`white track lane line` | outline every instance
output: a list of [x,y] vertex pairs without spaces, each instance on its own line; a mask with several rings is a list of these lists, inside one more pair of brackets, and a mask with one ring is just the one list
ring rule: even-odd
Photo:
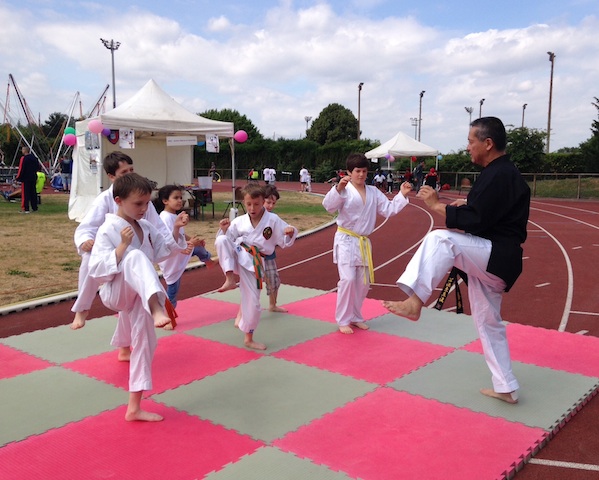
[[550,237],[551,237],[561,251],[567,267],[567,274],[568,278],[567,283],[567,294],[563,312],[558,331],[562,332],[566,329],[572,305],[573,293],[573,271],[570,259],[564,247],[554,235],[536,223],[529,220],[529,223],[546,233]]
[[532,464],[547,466],[566,468],[573,469],[582,470],[595,471],[599,472],[599,465],[587,464],[575,463],[571,462],[557,461],[542,459],[531,458],[527,463]]

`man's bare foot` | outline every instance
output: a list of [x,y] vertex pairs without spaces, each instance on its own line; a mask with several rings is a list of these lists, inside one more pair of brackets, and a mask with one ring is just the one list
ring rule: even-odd
[[269,311],[272,312],[283,313],[287,313],[288,311],[288,310],[282,307],[280,307],[276,305],[269,307]]
[[85,311],[77,312],[75,313],[75,317],[70,327],[70,328],[74,330],[82,328],[85,326],[86,319],[90,311],[86,310]]
[[254,340],[249,341],[245,340],[247,341],[244,341],[245,346],[252,349],[261,350],[265,350],[267,349],[266,345],[258,342],[252,341]]
[[510,404],[518,404],[518,395],[516,391],[509,393],[502,393],[496,392],[492,389],[481,389],[479,392],[486,396],[498,399]]
[[362,322],[351,322],[351,325],[354,326],[359,329],[364,330],[368,330],[369,328],[369,327],[366,323]]
[[218,290],[218,292],[223,292],[237,288],[237,285],[234,279],[231,279],[227,278],[224,283]]
[[131,353],[130,347],[119,347],[118,353],[117,356],[118,361],[125,362],[126,362],[130,361]]
[[165,330],[169,330],[169,331],[174,329],[172,322],[168,321],[170,322],[163,326],[164,331]]
[[135,411],[127,411],[125,417],[125,421],[139,421],[154,422],[163,421],[163,417],[160,415],[155,413],[149,412],[142,410]]
[[392,313],[399,316],[406,318],[413,321],[417,321],[420,316],[422,305],[414,301],[409,297],[406,301],[383,301],[382,303],[384,307]]
[[352,334],[354,333],[352,328],[348,325],[346,326],[341,326],[339,327],[339,331],[344,334]]

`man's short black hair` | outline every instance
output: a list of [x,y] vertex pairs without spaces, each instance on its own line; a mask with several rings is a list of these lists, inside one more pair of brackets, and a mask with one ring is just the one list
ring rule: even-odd
[[506,149],[507,141],[507,136],[504,124],[502,122],[498,117],[483,117],[475,120],[471,123],[471,127],[476,128],[476,136],[478,140],[483,141],[489,138],[493,141],[495,148],[499,151],[503,151]]

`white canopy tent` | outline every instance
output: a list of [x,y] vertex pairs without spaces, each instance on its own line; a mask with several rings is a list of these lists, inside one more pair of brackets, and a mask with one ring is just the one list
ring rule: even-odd
[[[206,140],[207,136],[216,135],[220,138],[229,138],[234,169],[233,123],[211,120],[189,112],[159,87],[153,80],[149,80],[144,87],[126,102],[109,112],[76,123],[77,142],[73,152],[73,175],[69,205],[69,218],[81,221],[91,206],[92,202],[101,191],[110,184],[102,167],[102,160],[106,154],[116,150],[120,150],[132,157],[136,172],[156,182],[161,186],[168,183],[187,184],[192,182],[193,160],[193,147],[197,141]],[[116,131],[134,131],[134,148],[122,149],[118,141],[114,144],[104,135],[92,134],[88,129],[89,122],[95,119],[99,120],[104,127]],[[176,137],[180,137],[179,146]],[[167,146],[167,137],[171,144]]]
[[410,137],[402,132],[398,132],[396,135],[386,142],[379,146],[365,153],[365,156],[370,159],[375,158],[381,158],[388,154],[393,156],[408,157],[438,156],[439,151]]

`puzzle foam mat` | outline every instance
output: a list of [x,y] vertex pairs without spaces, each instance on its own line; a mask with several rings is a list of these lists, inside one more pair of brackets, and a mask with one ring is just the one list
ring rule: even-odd
[[242,334],[232,325],[239,303],[239,290],[208,294],[179,302],[179,326],[174,332],[158,331],[158,346],[153,364],[154,390],[145,393],[144,408],[166,417],[159,423],[125,422],[124,415],[127,398],[128,363],[119,362],[109,342],[117,319],[113,315],[88,321],[85,328],[75,332],[64,326],[0,339],[0,469],[2,479],[164,479],[338,479],[357,478],[367,480],[410,478],[475,480],[509,478],[577,412],[599,389],[599,339],[513,324],[507,325],[515,372],[521,384],[519,405],[513,406],[481,395],[478,389],[490,387],[490,378],[470,316],[425,309],[419,322],[411,322],[389,314],[376,299],[367,299],[362,310],[371,330],[340,335],[334,322],[335,293],[283,285],[278,300],[288,313],[264,312],[254,338],[268,345],[266,352],[247,350],[242,343]]

